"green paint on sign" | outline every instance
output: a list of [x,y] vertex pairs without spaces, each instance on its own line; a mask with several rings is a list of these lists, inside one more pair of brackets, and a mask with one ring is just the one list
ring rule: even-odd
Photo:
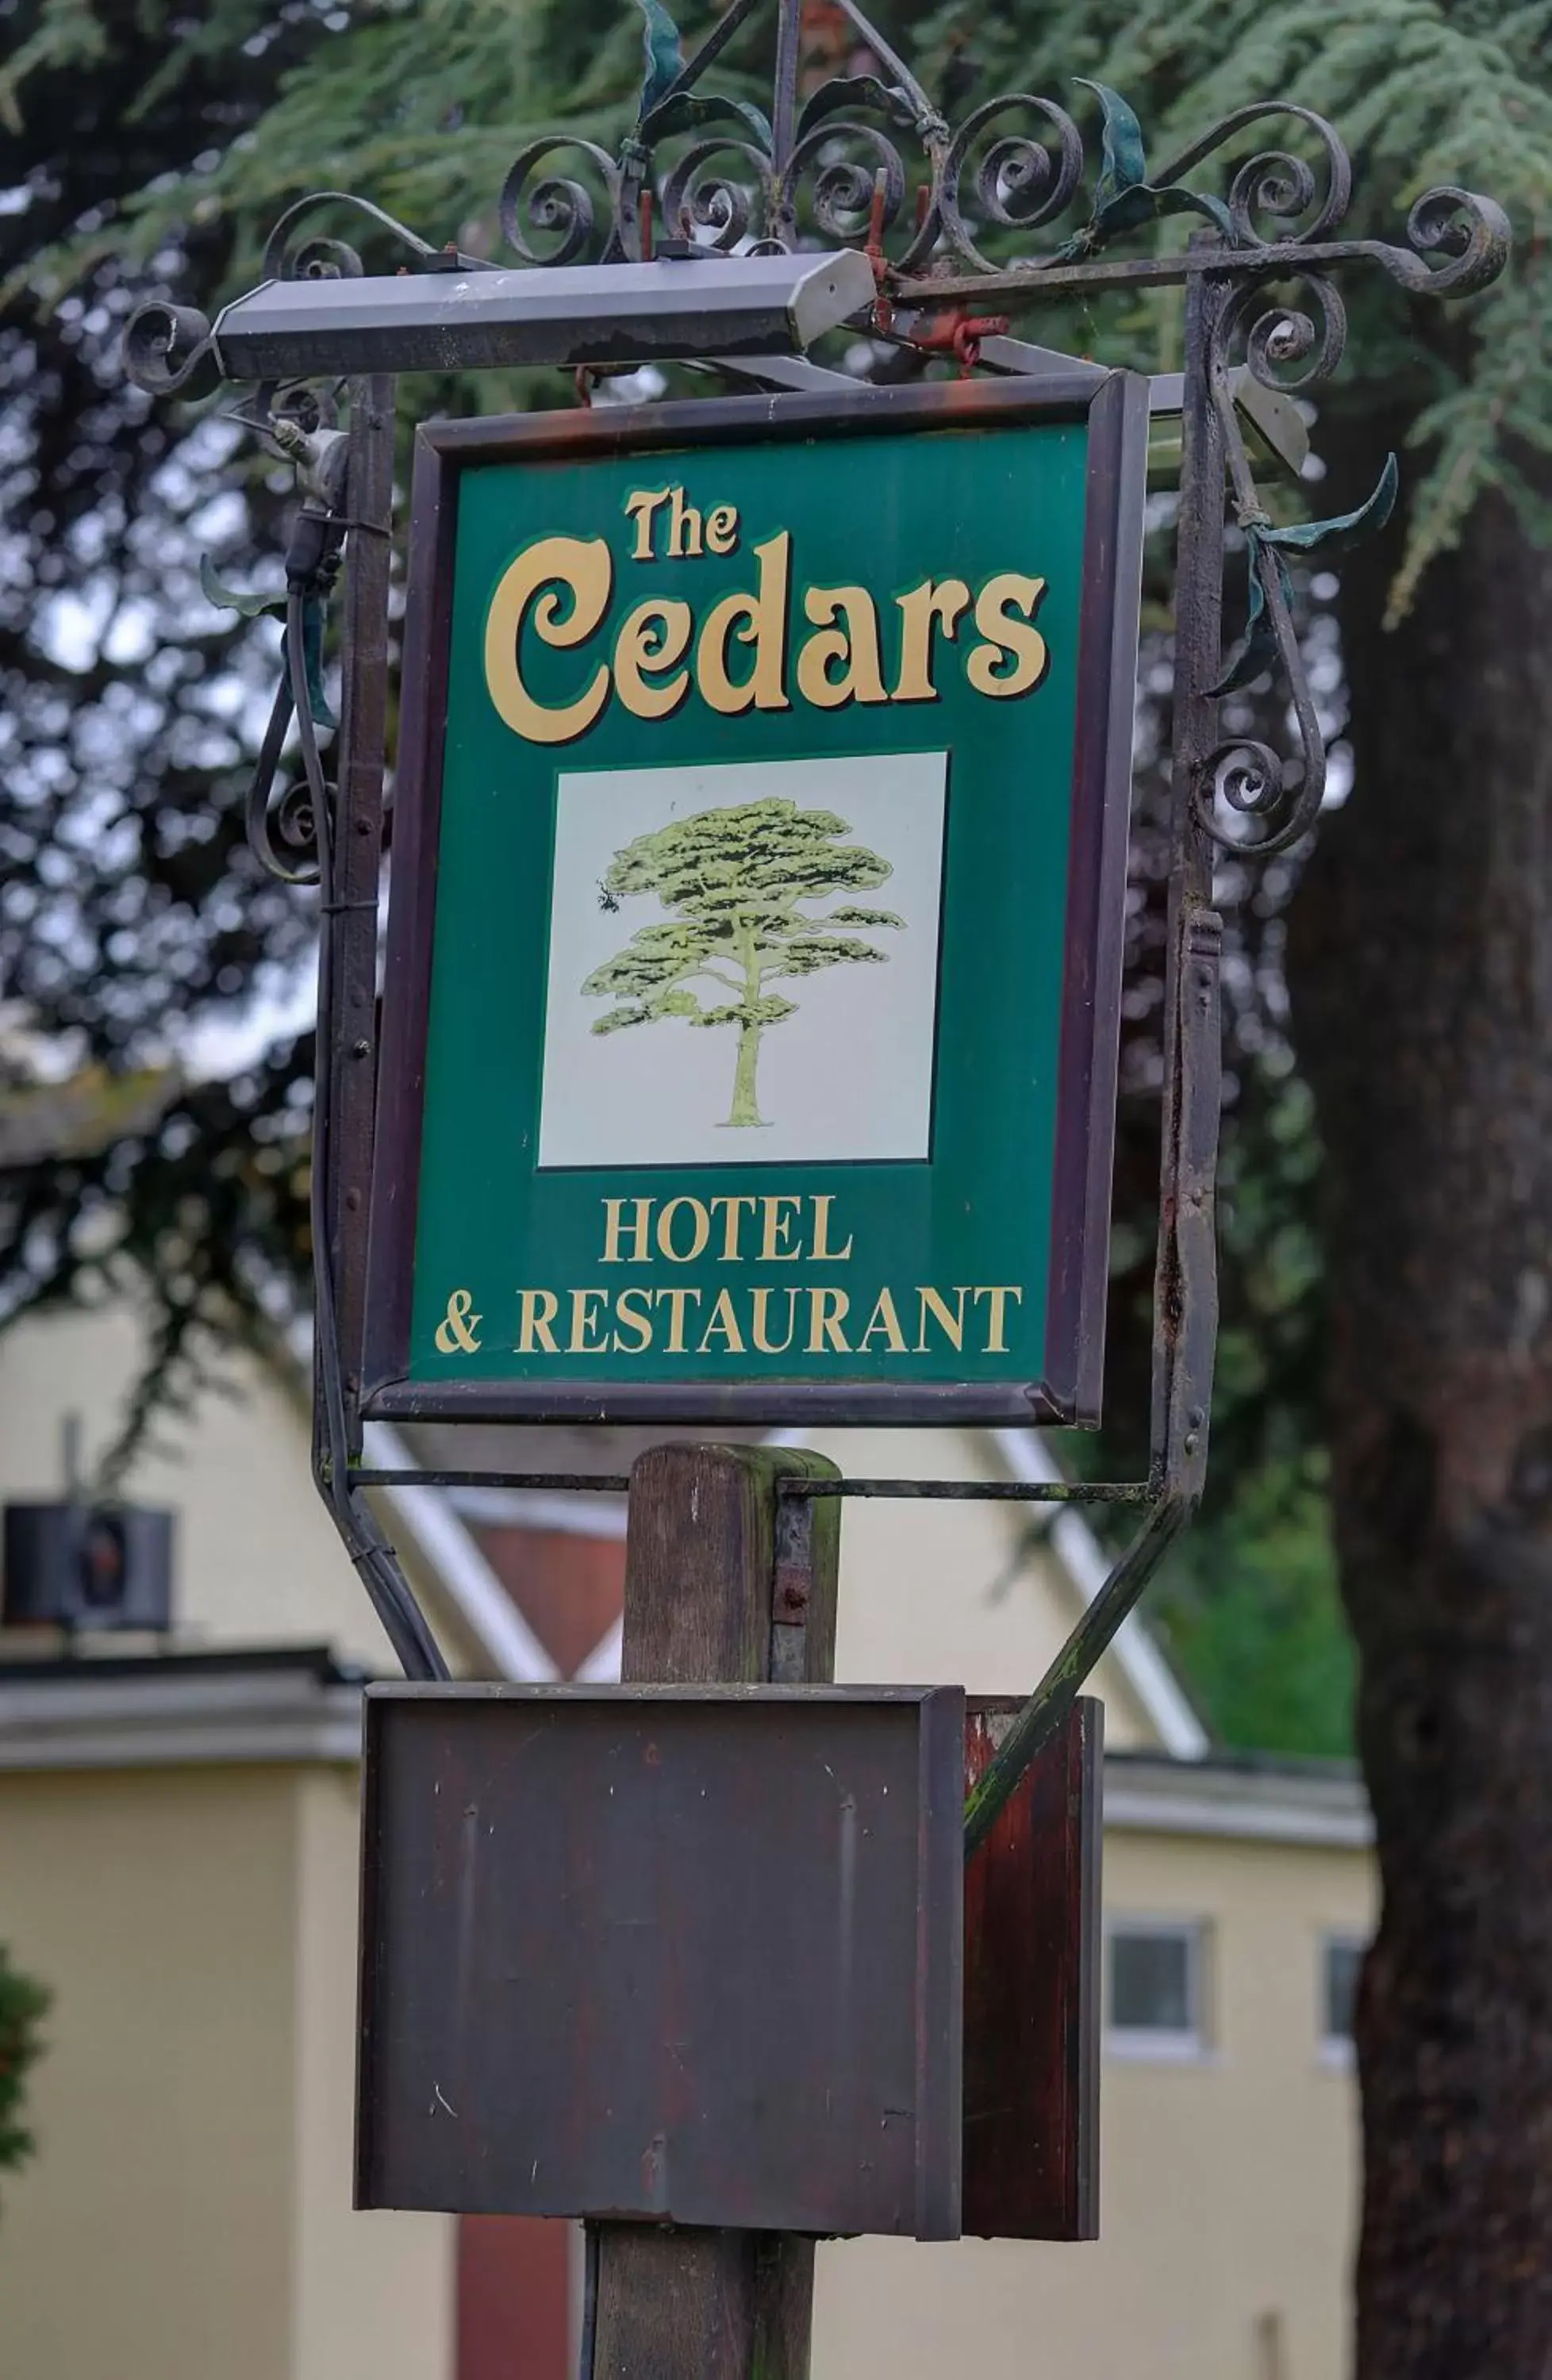
[[417,504],[440,506],[440,565],[418,589],[408,671],[445,672],[445,730],[432,709],[405,762],[397,865],[418,835],[423,891],[397,936],[389,1000],[404,1146],[381,1155],[373,1221],[378,1291],[404,1325],[370,1367],[380,1410],[741,1412],[915,1413],[908,1391],[964,1390],[953,1409],[1009,1418],[1086,1408],[1097,1387],[1095,1284],[1101,1283],[1114,1041],[1129,718],[1142,487],[1136,385],[1116,378],[1107,414],[936,388],[832,429],[778,402],[665,408],[662,422],[471,425],[430,435]]

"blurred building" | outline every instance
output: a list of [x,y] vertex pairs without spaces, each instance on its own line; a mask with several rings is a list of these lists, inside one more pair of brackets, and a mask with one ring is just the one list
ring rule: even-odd
[[[0,2186],[0,2374],[53,2380],[560,2380],[574,2370],[579,2257],[570,2225],[351,2212],[359,1680],[393,1659],[309,1481],[305,1381],[289,1365],[239,1358],[135,1472],[134,1496],[178,1512],[177,1627],[169,1645],[91,1643],[71,1658],[42,1636],[0,1637],[0,1940],[56,1995],[31,2098],[39,2159]],[[1357,2142],[1347,2025],[1354,1962],[1371,1917],[1368,1819],[1354,1779],[1337,1767],[1217,1756],[1155,1642],[1131,1621],[1094,1682],[1106,1705],[1106,2041],[1099,2244],[848,2242],[820,2250],[814,2380],[936,2380],[963,2362],[988,2380],[1075,2368],[1098,2380],[1340,2380]],[[1031,1685],[1102,1578],[1105,1564],[1079,1513],[1008,1505],[849,1503],[844,1513],[838,1676],[870,1682],[947,1681],[1004,1694]],[[535,1680],[617,1673],[624,1518],[619,1499],[410,1488],[384,1494],[384,1517],[459,1674]],[[126,1309],[31,1320],[0,1338],[0,1498],[57,1495],[63,1416],[79,1415],[89,1453],[106,1440],[140,1354],[135,1318]],[[1025,1434],[857,1432],[809,1438],[853,1471],[1006,1476],[1048,1459]],[[621,1471],[640,1441],[625,1433],[458,1432],[457,1463]],[[407,1451],[379,1430],[370,1459],[392,1464]],[[423,1431],[410,1459],[440,1451]]]

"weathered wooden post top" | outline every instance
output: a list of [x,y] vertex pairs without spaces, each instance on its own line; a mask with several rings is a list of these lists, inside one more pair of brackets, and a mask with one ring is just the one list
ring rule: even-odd
[[[647,82],[618,154],[559,131],[522,152],[499,198],[505,261],[424,239],[364,200],[321,191],[275,226],[261,283],[214,319],[158,302],[129,324],[128,368],[156,393],[210,373],[257,382],[245,417],[296,463],[301,501],[286,560],[285,666],[249,797],[249,837],[267,868],[320,892],[320,1057],[314,1172],[318,1484],[412,1682],[368,1697],[358,2202],[587,2217],[588,2375],[806,2373],[814,2238],[833,2231],[1093,2236],[1097,1708],[1080,1688],[1203,1489],[1216,1320],[1213,1211],[1219,1056],[1215,853],[1249,862],[1298,843],[1322,806],[1327,755],[1291,615],[1290,562],[1384,519],[1396,476],[1340,520],[1276,526],[1251,463],[1298,478],[1306,432],[1290,396],[1332,372],[1345,340],[1337,273],[1376,268],[1420,297],[1468,298],[1502,271],[1510,228],[1492,200],[1449,188],[1419,198],[1399,243],[1342,237],[1352,171],[1334,129],[1291,102],[1243,108],[1151,170],[1133,110],[1101,84],[1076,91],[1098,150],[1057,101],[1015,92],[951,124],[852,0],[853,72],[808,78],[800,0],[734,0],[690,58],[657,0],[647,0]],[[843,1476],[819,1457],[709,1444],[654,1448],[626,1480],[546,1473],[549,1488],[631,1491],[622,1687],[455,1686],[363,1491],[494,1475],[365,1467],[366,1418],[758,1425],[1098,1424],[1145,493],[1169,426],[1178,427],[1172,806],[1151,1462],[1145,1480],[1011,1486]],[[1136,1534],[1048,1675],[1022,1701],[970,1706],[955,1685],[880,1693],[831,1685],[840,1500],[854,1495],[1064,1499],[1135,1506]],[[1151,287],[1185,289],[1183,371],[1155,382],[1012,336],[1015,314]],[[519,364],[573,370],[576,407],[417,427],[406,549],[394,543],[396,378]],[[406,585],[384,981],[377,989],[394,555]],[[1268,671],[1286,686],[1294,754],[1224,734],[1221,701]],[[716,90],[718,59],[774,34],[770,114]],[[1226,515],[1250,575],[1244,637],[1222,650]],[[843,330],[891,368],[864,380],[828,360]],[[344,693],[337,733],[322,694],[333,604]],[[712,393],[643,401],[645,363]]]

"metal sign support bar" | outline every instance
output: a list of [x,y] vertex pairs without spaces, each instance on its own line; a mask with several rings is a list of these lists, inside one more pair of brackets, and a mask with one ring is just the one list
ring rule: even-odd
[[[1147,1482],[935,1480],[928,1478],[845,1477],[820,1480],[783,1479],[778,1491],[785,1500],[820,1498],[1056,1503],[1136,1504],[1149,1501],[1152,1491]],[[359,1488],[390,1486],[433,1486],[453,1488],[509,1488],[605,1494],[627,1494],[630,1485],[628,1475],[615,1474],[510,1472],[499,1470],[363,1467],[351,1470],[351,1485]]]
[[[1185,285],[1186,346],[1178,388],[1155,383],[1154,410],[1182,412],[1173,801],[1152,1444],[1147,1483],[1044,1484],[794,1479],[775,1502],[789,1515],[833,1512],[841,1496],[936,1496],[1148,1505],[1146,1521],[976,1788],[967,1817],[973,1845],[1063,1713],[1202,1492],[1216,1324],[1213,1201],[1219,1099],[1217,848],[1248,862],[1299,844],[1324,799],[1327,758],[1293,617],[1286,544],[1308,552],[1383,517],[1395,491],[1393,471],[1358,513],[1290,532],[1275,528],[1252,478],[1244,430],[1296,475],[1304,452],[1294,392],[1329,376],[1341,357],[1346,324],[1333,273],[1360,263],[1417,295],[1454,299],[1485,288],[1504,269],[1510,228],[1494,201],[1456,188],[1424,194],[1400,243],[1337,237],[1352,200],[1352,164],[1334,129],[1304,106],[1278,99],[1238,111],[1172,158],[1145,170],[1141,128],[1122,96],[1097,85],[1105,170],[1088,177],[1089,214],[1055,234],[1085,203],[1085,136],[1056,100],[1005,93],[952,128],[855,0],[842,6],[889,79],[852,79],[798,101],[799,0],[776,0],[776,81],[768,152],[747,138],[749,112],[696,88],[760,2],[734,0],[700,49],[643,103],[616,159],[584,137],[548,135],[518,154],[500,195],[502,235],[530,276],[432,245],[365,200],[322,191],[286,211],[265,250],[266,289],[227,310],[214,331],[195,310],[159,300],[139,309],[125,334],[130,373],[158,395],[233,358],[251,324],[255,369],[282,333],[285,369],[332,374],[332,318],[348,313],[357,324],[345,490],[336,485],[330,397],[296,385],[260,391],[260,424],[297,463],[307,499],[291,556],[289,661],[249,796],[250,836],[267,867],[322,885],[315,1259],[319,1274],[317,1481],[410,1676],[437,1676],[442,1658],[361,1491],[406,1475],[362,1466],[359,1400],[366,1185],[373,1147],[374,990],[386,688],[387,541],[394,371],[460,362],[427,346],[448,334],[453,273],[467,284],[487,336],[587,364],[626,360],[631,338],[587,342],[613,273],[657,307],[652,350],[734,378],[823,395],[843,380],[804,358],[752,351],[840,322],[993,373],[1049,368],[1049,351],[1010,337],[1003,314],[1062,298]],[[304,625],[319,621],[343,542],[346,548],[345,702],[337,791],[324,783],[302,657]],[[1300,749],[1293,764],[1261,744],[1219,738],[1219,698],[1269,670],[1287,679]],[[345,208],[412,260],[408,279],[362,284],[360,260],[337,238],[300,235],[309,215]],[[1226,666],[1220,637],[1226,482],[1252,579],[1248,637]],[[1204,225],[1184,251],[1110,256],[1111,245],[1169,211]],[[306,781],[275,799],[277,767],[294,717]],[[697,140],[665,169],[656,155],[720,113],[739,135]],[[1279,148],[1248,154],[1269,120],[1310,147],[1315,166]],[[807,302],[816,230],[835,269],[817,313]],[[621,1480],[533,1474],[530,1484],[618,1491]],[[1229,152],[1228,197],[1199,187],[1198,170]],[[757,318],[769,300],[779,319],[762,343]],[[671,317],[681,272],[691,312]],[[427,1481],[504,1476],[429,1472]]]

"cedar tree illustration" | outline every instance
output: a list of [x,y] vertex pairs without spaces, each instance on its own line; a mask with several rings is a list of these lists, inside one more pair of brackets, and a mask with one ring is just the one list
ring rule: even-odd
[[[582,991],[619,1002],[590,1028],[599,1035],[676,1016],[700,1027],[736,1026],[738,1045],[728,1126],[760,1126],[756,1074],[762,1032],[795,1013],[796,1004],[766,986],[846,963],[886,963],[887,953],[846,929],[903,929],[904,919],[888,911],[845,906],[815,917],[802,907],[842,892],[875,889],[893,873],[890,863],[862,845],[838,844],[852,829],[829,809],[803,809],[791,798],[770,796],[739,806],[709,810],[640,836],[616,854],[600,890],[612,902],[630,894],[656,892],[671,917],[638,929],[625,947],[586,978]],[[706,1005],[695,986],[708,986]],[[711,985],[731,996],[719,1001]]]

